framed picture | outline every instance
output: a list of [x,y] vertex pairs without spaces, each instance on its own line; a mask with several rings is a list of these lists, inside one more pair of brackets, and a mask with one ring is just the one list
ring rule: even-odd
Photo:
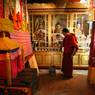
[[[48,26],[48,16],[46,15],[33,15],[33,26],[32,24],[33,30],[32,32],[33,36],[33,40],[38,41],[36,42],[41,44],[41,46],[44,46],[45,43],[48,41],[47,36],[48,36],[47,33],[48,29],[47,31],[48,27],[47,24]],[[43,44],[43,45],[42,45],[42,44]]]
[[[52,29],[57,32],[57,31],[58,30],[63,29],[61,28],[67,27],[67,14],[54,14],[56,15],[52,15]],[[56,30],[56,29],[57,29],[57,30]]]
[[62,29],[65,27],[67,27],[67,14],[54,14],[56,15],[52,15],[52,34],[51,39],[53,48],[54,47],[61,47],[63,39],[62,35],[61,37],[62,33]]
[[36,31],[40,29],[41,27],[41,29],[45,29],[45,16],[43,15],[35,15],[34,18],[34,31]]

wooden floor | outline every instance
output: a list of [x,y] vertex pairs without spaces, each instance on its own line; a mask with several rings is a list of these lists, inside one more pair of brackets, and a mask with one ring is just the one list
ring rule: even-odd
[[81,70],[75,70],[73,76],[73,78],[69,79],[63,79],[62,76],[62,72],[61,74],[60,70],[58,70],[56,71],[56,75],[49,75],[48,70],[40,70],[39,79],[39,88],[35,94],[36,95],[95,95],[95,88],[90,86],[88,83],[87,78],[87,69],[86,71],[84,70],[79,71]]

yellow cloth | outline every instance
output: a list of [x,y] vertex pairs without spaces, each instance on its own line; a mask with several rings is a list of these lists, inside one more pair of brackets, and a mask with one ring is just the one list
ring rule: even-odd
[[0,38],[0,50],[9,50],[14,49],[19,47],[18,43],[17,42],[13,40],[8,38],[9,37],[2,37],[4,38]]
[[31,55],[31,59],[30,57],[28,61],[29,61],[30,68],[36,68],[37,70],[38,75],[39,75],[39,71],[36,59],[34,53],[32,57]]
[[0,32],[3,31],[9,32],[13,32],[14,31],[13,22],[11,20],[4,18],[0,18]]

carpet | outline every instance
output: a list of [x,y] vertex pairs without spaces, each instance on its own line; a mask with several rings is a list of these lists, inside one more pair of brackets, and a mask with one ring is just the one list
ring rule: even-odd
[[87,75],[83,74],[75,74],[74,73],[73,78],[69,79],[64,79],[62,78],[62,74],[60,73],[55,74],[57,75],[52,75],[52,76],[45,72],[46,73],[40,73],[39,76],[39,88],[35,94],[36,95],[95,95],[95,88],[93,88],[88,84],[87,79]]

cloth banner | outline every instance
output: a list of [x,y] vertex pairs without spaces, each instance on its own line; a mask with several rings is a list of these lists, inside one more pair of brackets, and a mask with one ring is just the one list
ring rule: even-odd
[[3,18],[4,14],[4,13],[3,10],[4,12],[3,7],[3,0],[0,0],[0,18]]

